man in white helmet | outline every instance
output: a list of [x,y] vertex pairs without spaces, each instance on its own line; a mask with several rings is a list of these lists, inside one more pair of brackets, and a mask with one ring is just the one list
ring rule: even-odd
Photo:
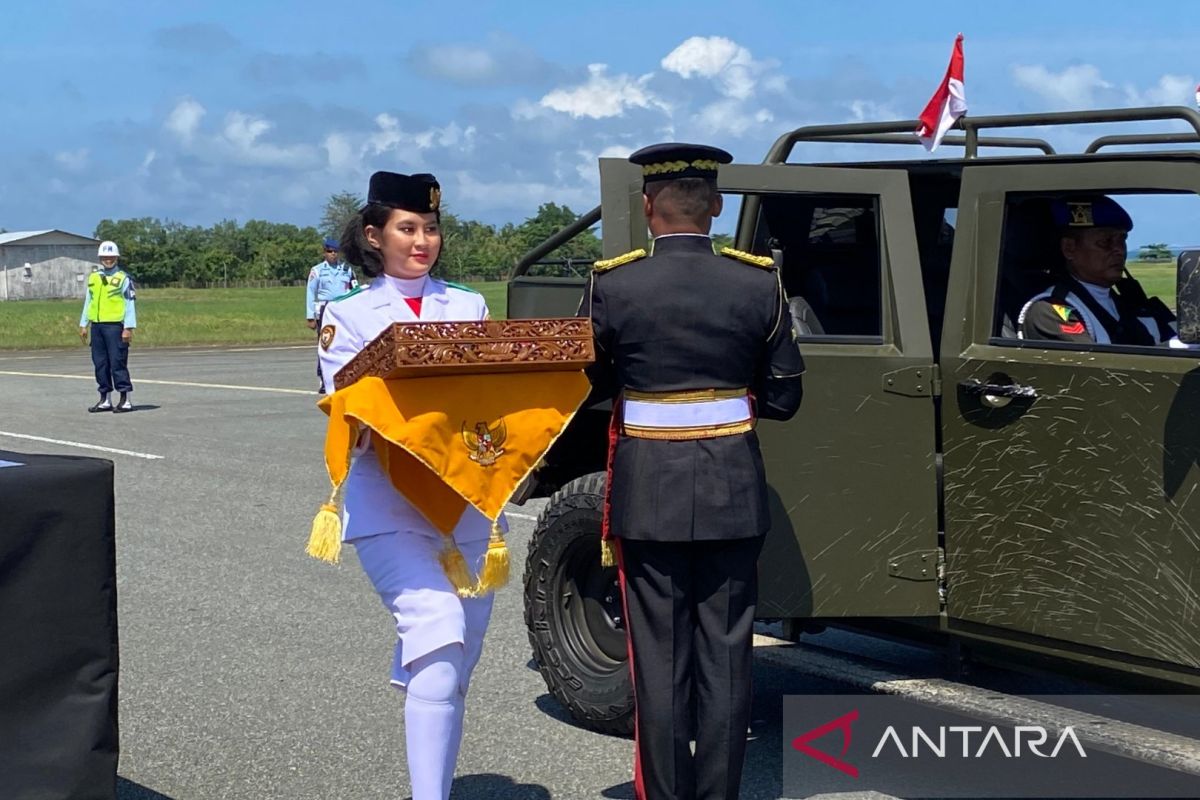
[[[133,390],[127,365],[129,345],[136,325],[135,292],[134,285],[127,273],[118,267],[119,249],[113,241],[104,241],[99,245],[98,253],[101,269],[89,275],[83,309],[80,320],[80,338],[87,343],[89,325],[91,329],[91,351],[100,398],[98,402],[89,408],[89,412],[112,411],[118,413],[133,411],[133,406],[128,396]],[[115,405],[110,402],[109,395],[114,389],[121,395]]]

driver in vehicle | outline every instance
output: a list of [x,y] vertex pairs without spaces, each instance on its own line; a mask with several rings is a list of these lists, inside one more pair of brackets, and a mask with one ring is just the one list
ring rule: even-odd
[[1118,203],[1105,195],[1057,200],[1051,205],[1054,221],[1060,233],[1059,245],[1066,265],[1066,274],[1053,286],[1036,295],[1024,305],[1018,319],[1018,336],[1023,339],[1140,346],[1187,347],[1176,338],[1173,314],[1158,297],[1149,298],[1135,279],[1125,273],[1128,233],[1134,225],[1130,216]]

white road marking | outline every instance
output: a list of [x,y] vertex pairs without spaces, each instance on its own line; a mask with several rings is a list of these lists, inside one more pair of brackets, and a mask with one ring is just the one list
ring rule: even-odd
[[1081,741],[1103,751],[1173,770],[1200,776],[1200,741],[1181,735],[1149,728],[1028,698],[1001,693],[937,678],[912,678],[893,671],[889,666],[815,646],[809,646],[755,633],[753,639],[756,657],[834,682],[850,685],[868,692],[897,695],[921,703],[1010,725],[1039,725],[1056,728],[1071,725]]
[[[315,392],[308,390],[268,387],[193,382],[149,379],[138,378],[136,382],[141,384],[178,386],[262,392],[315,396]],[[74,375],[13,371],[0,371],[0,375],[66,379],[94,381],[94,376],[88,375]]]
[[130,456],[150,460],[162,460],[164,456],[83,443],[4,431],[0,431],[0,436],[4,436],[52,444]]
[[505,512],[505,516],[519,519],[537,521],[538,517],[534,515],[516,512]]
[[234,348],[226,349],[218,351],[204,351],[207,352],[226,352],[231,353],[282,350],[311,349],[315,351],[317,346],[315,342],[314,343],[305,345],[273,346]]
[[38,360],[44,360],[52,358],[52,356],[0,356],[0,361],[15,361]]

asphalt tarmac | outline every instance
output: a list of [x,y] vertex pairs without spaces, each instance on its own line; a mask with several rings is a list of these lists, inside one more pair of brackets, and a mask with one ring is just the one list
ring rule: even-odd
[[[135,412],[123,415],[86,413],[96,396],[88,349],[0,354],[0,449],[108,458],[115,464],[120,645],[120,800],[242,799],[361,800],[408,798],[403,743],[402,696],[387,684],[395,629],[347,547],[341,566],[322,565],[303,554],[312,515],[330,491],[321,454],[325,418],[316,407],[315,347],[138,350],[131,357]],[[468,700],[466,733],[452,795],[453,800],[577,800],[632,798],[632,740],[593,733],[576,724],[549,694],[533,664],[522,617],[520,570],[542,499],[509,510],[514,582],[500,592]],[[978,668],[968,685],[942,680],[940,656],[920,649],[832,630],[796,645],[756,636],[753,721],[741,794],[745,800],[781,797],[784,695],[889,693],[914,696],[1014,719],[1027,712],[1010,695],[1030,693],[1087,694],[1098,689],[1075,681]],[[1165,737],[1145,743],[1145,727],[1120,728],[1105,718],[1099,725],[1116,756],[1200,765],[1200,741]],[[1178,699],[1166,699],[1134,721],[1167,731],[1182,717]],[[817,779],[801,798],[886,799],[875,792],[833,793]]]
[[[395,630],[350,551],[337,568],[313,561],[302,551],[314,511],[329,493],[321,453],[325,417],[317,408],[314,348],[265,348],[138,350],[130,358],[135,412],[122,415],[86,413],[96,396],[88,350],[0,354],[0,383],[5,401],[0,417],[0,449],[104,457],[115,463],[120,641],[121,800],[268,798],[365,800],[407,797],[400,694],[387,683]],[[518,581],[500,592],[468,701],[467,727],[452,797],[456,800],[631,798],[632,741],[593,733],[575,725],[551,696],[530,660]],[[758,659],[754,724],[743,786],[745,800],[778,798],[781,784],[781,694],[848,692],[846,687]],[[522,566],[540,499],[510,514],[512,563]]]

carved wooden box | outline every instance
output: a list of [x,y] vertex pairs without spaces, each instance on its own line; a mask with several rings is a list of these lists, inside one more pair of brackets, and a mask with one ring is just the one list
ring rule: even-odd
[[515,320],[492,320],[477,322],[438,322],[394,323],[382,332],[335,375],[335,388],[340,389],[364,377],[402,378],[457,374],[474,374],[503,372],[581,370],[595,360],[590,319],[584,318],[536,318]]

